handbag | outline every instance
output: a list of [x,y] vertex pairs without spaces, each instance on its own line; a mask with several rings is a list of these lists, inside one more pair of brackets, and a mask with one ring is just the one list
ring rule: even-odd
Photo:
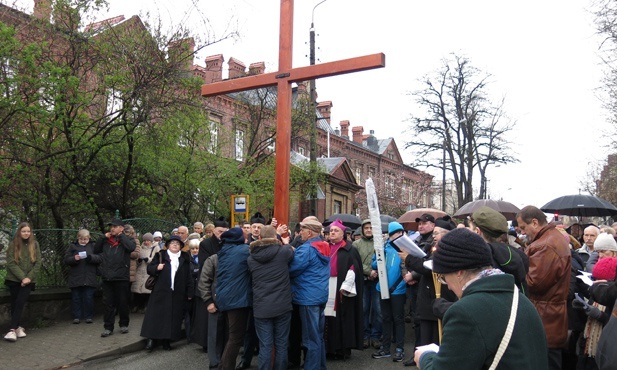
[[[149,275],[144,285],[145,289],[152,290],[153,290],[158,279],[158,275]],[[159,261],[163,262],[162,261],[162,255],[160,251],[159,253]]]
[[516,315],[518,307],[519,295],[519,291],[518,287],[514,284],[514,291],[510,317],[506,328],[505,333],[499,346],[493,361],[488,370],[495,370],[509,343],[514,327],[516,319]]

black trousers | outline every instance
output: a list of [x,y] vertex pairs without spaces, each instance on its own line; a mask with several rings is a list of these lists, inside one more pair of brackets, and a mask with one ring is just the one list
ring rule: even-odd
[[103,281],[102,286],[104,310],[104,329],[113,331],[114,329],[115,314],[118,313],[119,317],[119,327],[128,327],[129,323],[129,305],[130,285],[130,281]]
[[34,284],[32,283],[22,287],[20,282],[6,281],[5,283],[9,288],[11,299],[11,324],[10,329],[17,329],[20,325],[21,319],[25,305],[32,290]]

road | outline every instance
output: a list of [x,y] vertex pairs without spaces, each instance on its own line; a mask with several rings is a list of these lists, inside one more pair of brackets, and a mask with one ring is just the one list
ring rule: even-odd
[[[115,369],[119,370],[123,369],[140,370],[165,369],[173,368],[186,370],[193,369],[207,369],[208,362],[207,356],[198,345],[178,342],[171,351],[164,351],[159,347],[149,354],[145,350],[116,358],[107,358],[89,362],[70,368],[74,369],[85,369],[92,370]],[[418,370],[414,367],[404,367],[402,363],[397,363],[389,359],[372,359],[370,355],[374,350],[369,349],[362,351],[353,351],[350,359],[346,361],[328,361],[327,366],[329,370],[350,369],[382,370],[391,369],[403,369]],[[253,360],[251,369],[257,369],[257,359],[256,356]],[[411,345],[408,340],[409,347],[407,356],[411,355]]]

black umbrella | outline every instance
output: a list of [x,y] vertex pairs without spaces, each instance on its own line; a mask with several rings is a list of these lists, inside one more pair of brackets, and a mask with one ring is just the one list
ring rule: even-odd
[[344,226],[353,229],[360,227],[362,222],[360,218],[354,215],[348,214],[342,214],[338,213],[330,216],[323,222],[323,225],[326,226],[338,219],[342,222]]
[[391,216],[387,215],[380,215],[382,232],[387,232],[389,223],[391,222],[395,222],[398,220],[397,219]]
[[505,216],[509,220],[514,220],[517,214],[520,210],[518,207],[511,203],[501,200],[483,199],[478,200],[467,203],[460,208],[453,216],[454,217],[463,218],[472,215],[475,211],[484,206],[488,207],[500,213]]
[[594,196],[577,194],[559,197],[545,204],[541,209],[543,211],[549,213],[556,213],[564,215],[584,217],[601,216],[612,216],[617,215],[617,207],[605,200]]

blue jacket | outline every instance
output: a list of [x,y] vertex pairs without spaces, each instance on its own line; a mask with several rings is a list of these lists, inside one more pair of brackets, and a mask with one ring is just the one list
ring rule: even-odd
[[216,281],[217,287],[214,300],[218,309],[224,311],[252,306],[252,291],[250,275],[247,260],[249,256],[249,246],[245,244],[224,244],[218,254],[218,264]]
[[[391,245],[389,239],[385,246],[384,250],[386,271],[387,275],[388,283],[388,287],[392,288],[393,284],[398,280],[402,273],[401,270],[401,265],[402,261],[399,256],[397,252]],[[399,295],[406,294],[406,283],[402,278],[397,286],[391,294],[394,295]],[[376,254],[373,256],[372,269],[377,270]],[[381,292],[380,284],[376,284],[377,291]]]
[[328,284],[330,272],[330,266],[329,247],[328,243],[317,237],[308,240],[301,245],[296,249],[293,261],[291,262],[289,272],[291,280],[292,292],[292,302],[301,305],[319,305],[326,304],[328,299]]

